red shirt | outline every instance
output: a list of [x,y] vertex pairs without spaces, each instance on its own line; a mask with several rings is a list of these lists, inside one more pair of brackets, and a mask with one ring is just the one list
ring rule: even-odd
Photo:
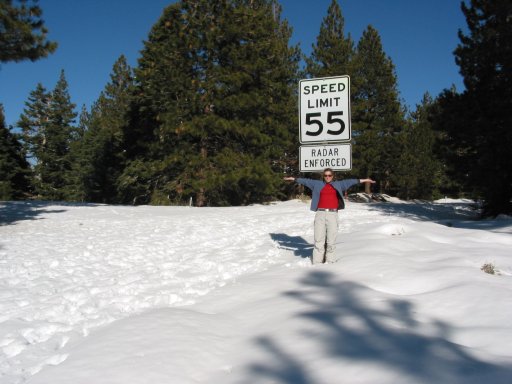
[[337,193],[334,187],[329,183],[327,183],[320,192],[320,197],[319,201],[318,208],[329,209],[338,209],[338,200]]

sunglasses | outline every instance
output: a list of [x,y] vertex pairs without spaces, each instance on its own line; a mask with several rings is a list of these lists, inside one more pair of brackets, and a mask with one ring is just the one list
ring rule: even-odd
[[322,176],[327,177],[333,177],[333,175],[331,174],[325,174]]

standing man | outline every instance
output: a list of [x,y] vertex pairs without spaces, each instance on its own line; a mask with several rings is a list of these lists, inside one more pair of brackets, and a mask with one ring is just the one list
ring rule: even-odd
[[371,179],[351,179],[334,181],[334,171],[330,168],[326,168],[323,172],[323,181],[304,178],[284,177],[285,181],[292,181],[305,186],[312,190],[311,210],[316,212],[314,223],[314,248],[312,258],[312,264],[324,263],[324,251],[325,253],[325,262],[332,263],[337,261],[334,254],[336,238],[338,227],[338,210],[344,208],[343,193],[355,184],[368,182],[374,184],[376,182]]

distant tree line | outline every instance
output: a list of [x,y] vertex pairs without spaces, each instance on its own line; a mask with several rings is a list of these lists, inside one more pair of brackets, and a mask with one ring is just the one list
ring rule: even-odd
[[[468,23],[468,35],[459,32],[460,43],[454,53],[467,89],[461,93],[449,88],[435,98],[427,94],[412,112],[401,104],[394,64],[385,53],[378,31],[369,24],[357,43],[344,33],[344,19],[337,0],[333,0],[322,23],[310,56],[303,56],[299,47],[290,45],[291,27],[281,17],[281,8],[275,0],[196,0],[178,2],[166,7],[147,38],[136,68],[131,68],[123,55],[114,64],[110,81],[89,110],[83,107],[79,116],[71,100],[63,70],[54,90],[48,91],[41,83],[31,92],[17,126],[22,133],[16,134],[6,125],[0,108],[0,199],[41,199],[128,204],[179,204],[193,199],[196,205],[241,205],[289,197],[295,192],[280,181],[283,173],[298,174],[297,86],[300,78],[351,75],[351,91],[353,168],[347,176],[378,179],[377,191],[409,199],[430,199],[445,195],[477,198],[485,200],[485,214],[511,213],[512,181],[511,146],[512,74],[512,3],[508,0],[474,0],[460,5]],[[33,12],[27,12],[26,2],[0,1],[1,29],[30,28],[34,37],[9,32],[6,36],[22,36],[25,42],[0,38],[1,61],[34,60],[54,51],[56,44],[47,41],[39,7],[32,5]]]

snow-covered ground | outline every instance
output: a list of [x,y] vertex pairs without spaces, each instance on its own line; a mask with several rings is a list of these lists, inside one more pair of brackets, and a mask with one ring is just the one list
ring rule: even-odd
[[[138,207],[12,202],[0,203],[0,383],[5,384],[24,383],[38,384],[251,383],[329,384],[334,383],[512,383],[512,218],[478,221],[468,202],[443,199],[436,203],[409,203],[349,204],[341,214],[337,246],[338,264],[311,266],[307,257],[311,254],[313,213],[300,201],[232,208]],[[491,262],[497,271],[494,275],[483,273],[481,266]]]

